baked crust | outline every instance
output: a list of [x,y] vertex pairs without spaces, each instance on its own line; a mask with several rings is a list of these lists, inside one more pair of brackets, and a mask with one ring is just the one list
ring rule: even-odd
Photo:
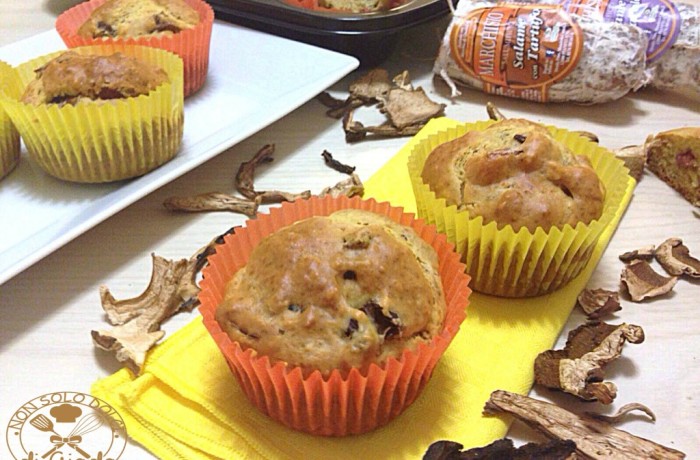
[[264,239],[253,251],[246,265],[229,281],[224,298],[216,311],[216,319],[231,339],[264,355],[310,370],[320,370],[324,375],[335,369],[361,368],[373,363],[381,364],[388,356],[396,356],[422,342],[427,343],[442,330],[446,308],[437,268],[438,264],[436,252],[410,228],[398,224],[386,217],[360,210],[343,210],[326,217],[312,217],[283,228]]
[[509,119],[495,123],[482,131],[471,131],[461,137],[440,145],[429,154],[420,177],[438,197],[446,199],[447,204],[469,212],[470,217],[482,216],[485,224],[494,220],[500,228],[510,224],[516,232],[523,226],[533,233],[539,226],[547,231],[554,226],[561,227],[567,224],[573,227],[580,222],[586,224],[601,216],[605,197],[605,189],[587,157],[573,154],[566,146],[552,138],[545,126],[522,119]]
[[78,36],[97,38],[102,37],[134,37],[162,33],[177,33],[184,29],[193,28],[199,21],[199,14],[183,0],[110,0],[94,10],[88,19],[78,30]]
[[36,70],[36,78],[29,83],[21,99],[25,103],[35,105],[50,103],[63,104],[75,104],[84,100],[106,100],[133,97],[146,94],[169,80],[167,74],[156,66],[119,53],[107,56],[93,55],[82,55],[68,50]]

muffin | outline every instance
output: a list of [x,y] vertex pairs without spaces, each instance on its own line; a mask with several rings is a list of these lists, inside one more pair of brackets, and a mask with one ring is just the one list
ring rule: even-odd
[[663,132],[648,137],[645,144],[647,168],[678,192],[689,202],[695,206],[700,207],[700,127],[684,127]]
[[605,189],[587,157],[575,154],[566,146],[553,138],[544,126],[522,119],[508,119],[495,123],[482,131],[471,131],[460,137],[440,145],[428,155],[420,177],[438,197],[445,198],[448,206],[455,205],[458,210],[467,212],[470,217],[482,216],[485,224],[494,220],[499,229],[509,224],[516,231],[523,227],[533,232],[540,227],[547,231],[552,227],[575,226],[580,222],[586,224],[600,217],[603,209]]
[[413,402],[429,379],[435,365],[465,318],[469,279],[452,246],[433,228],[385,203],[346,198],[314,197],[274,208],[269,215],[262,214],[226,237],[204,271],[200,297],[203,320],[250,401],[272,418],[292,428],[314,434],[336,436],[367,432],[389,422]]
[[[20,157],[20,135],[0,103],[0,180],[6,176],[15,168],[19,161]],[[0,94],[5,94],[11,97],[16,97],[18,92],[17,84],[17,80],[14,69],[7,63],[0,61]]]
[[200,20],[198,12],[182,0],[108,0],[93,11],[77,32],[78,36],[93,38],[112,37],[135,37],[160,33],[167,34],[177,33],[183,30],[194,28]]
[[214,16],[212,8],[202,0],[91,0],[79,4],[67,10],[57,18],[56,29],[68,48],[98,44],[120,44],[151,46],[173,52],[182,58],[184,67],[184,92],[185,98],[198,90],[205,82],[208,69],[210,40]]
[[47,173],[66,181],[94,183],[115,181],[143,175],[173,158],[179,149],[183,133],[182,62],[177,56],[159,49],[129,46],[95,46],[54,53],[32,60],[17,67],[20,95],[16,97],[4,97],[3,104],[25,142],[29,156]]
[[562,287],[580,272],[589,260],[601,233],[619,210],[627,189],[633,183],[624,164],[611,153],[577,134],[519,119],[465,124],[448,121],[449,129],[419,133],[409,157],[409,172],[419,215],[445,232],[463,256],[475,291],[506,297],[521,297],[541,295]]
[[387,217],[361,210],[342,210],[327,216],[311,217],[279,230],[262,240],[252,253],[245,267],[239,270],[227,286],[224,299],[217,309],[216,319],[232,339],[245,347],[254,347],[257,352],[299,367],[318,370],[326,376],[334,369],[362,368],[372,363],[383,363],[389,356],[398,357],[404,349],[413,349],[416,343],[429,341],[441,330],[446,308],[437,268],[437,256],[434,250],[410,228],[395,223]]

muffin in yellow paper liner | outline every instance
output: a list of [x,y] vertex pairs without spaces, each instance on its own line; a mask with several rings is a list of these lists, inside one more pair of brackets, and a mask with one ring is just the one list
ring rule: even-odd
[[472,277],[470,286],[474,291],[505,297],[526,297],[546,294],[561,287],[578,275],[588,261],[601,234],[611,221],[623,200],[629,179],[628,170],[612,153],[576,133],[550,126],[548,128],[555,139],[563,143],[576,154],[587,156],[606,190],[603,212],[600,218],[587,224],[579,223],[574,227],[567,225],[546,230],[540,227],[534,233],[523,227],[516,233],[510,225],[498,230],[496,222],[492,221],[485,224],[481,216],[470,217],[468,211],[459,211],[455,205],[447,206],[445,198],[438,198],[422,180],[421,174],[428,155],[439,145],[461,136],[472,130],[485,130],[494,120],[463,124],[456,122],[453,126],[432,134],[417,133],[414,147],[409,155],[408,170],[416,201],[417,215],[438,228],[463,256],[467,272]]
[[[0,179],[4,178],[15,168],[19,161],[20,157],[20,140],[19,133],[1,105],[0,106]],[[0,93],[4,93],[11,97],[18,97],[19,90],[15,70],[7,63],[0,61]]]
[[[49,174],[67,181],[90,183],[110,182],[143,175],[173,158],[179,149],[183,134],[184,110],[182,61],[177,55],[160,49],[119,44],[75,48],[71,51],[86,55],[109,55],[119,52],[159,67],[167,73],[169,81],[162,84],[146,95],[105,101],[88,101],[70,105],[47,104],[33,105],[20,102],[20,96],[3,95],[1,102],[23,138],[30,158]],[[65,51],[60,51],[33,59],[16,67],[21,95],[34,77],[34,71]]]
[[[468,287],[469,278],[452,245],[435,228],[389,204],[355,198],[313,197],[307,200],[298,200],[272,209],[270,214],[261,214],[225,237],[225,241],[209,259],[209,265],[205,268],[199,297],[204,324],[216,342],[247,398],[266,415],[293,429],[324,436],[342,436],[367,432],[384,425],[396,417],[416,399],[428,381],[436,364],[458,331],[465,317],[470,291]],[[399,358],[390,357],[386,362],[342,371],[336,369],[324,377],[319,370],[309,371],[259,354],[251,348],[243,349],[238,342],[233,342],[215,319],[215,312],[224,295],[226,285],[238,269],[245,265],[251,252],[264,237],[281,228],[308,217],[329,215],[339,209],[362,209],[386,216],[399,223],[411,227],[436,250],[447,309],[442,332],[427,343],[421,343],[413,350],[405,350]]]
[[119,44],[147,46],[166,50],[174,53],[182,58],[184,65],[184,97],[189,96],[201,88],[205,82],[208,70],[210,45],[214,16],[213,10],[209,4],[202,0],[185,0],[199,15],[200,22],[192,28],[169,34],[157,34],[134,37],[102,37],[98,38],[86,37],[78,35],[78,30],[88,19],[94,10],[104,4],[108,0],[91,0],[78,4],[59,15],[54,26],[68,48],[102,44]]

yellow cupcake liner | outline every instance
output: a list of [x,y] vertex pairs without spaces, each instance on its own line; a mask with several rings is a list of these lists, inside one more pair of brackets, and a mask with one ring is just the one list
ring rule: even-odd
[[[184,102],[183,89],[183,61],[175,54],[155,48],[117,44],[77,47],[70,50],[81,54],[110,55],[117,52],[137,58],[162,68],[168,75],[170,81],[159,86],[148,94],[129,98],[95,102],[81,102],[75,105],[43,104],[36,106],[19,102],[20,96],[3,95],[1,102],[23,138],[30,158],[49,174],[67,181],[93,183],[117,181],[142,175],[172,159],[180,148],[183,132]],[[60,51],[33,59],[16,67],[21,95],[34,76],[34,70],[64,52]]]
[[549,231],[539,228],[533,233],[522,227],[517,233],[509,225],[499,230],[493,221],[485,224],[481,216],[471,217],[467,211],[459,211],[455,205],[448,206],[445,199],[437,197],[422,180],[421,173],[429,153],[439,145],[461,136],[472,130],[483,130],[495,122],[490,120],[466,124],[450,120],[453,124],[435,132],[429,125],[417,134],[408,161],[408,170],[416,200],[417,215],[438,228],[463,256],[467,272],[472,278],[470,286],[474,291],[505,297],[525,297],[541,295],[558,289],[577,276],[587,263],[602,232],[610,223],[623,201],[628,184],[633,181],[623,163],[609,151],[575,133],[551,126],[547,126],[554,138],[569,147],[574,153],[587,156],[606,189],[603,213],[599,219],[586,224],[580,223],[575,226],[552,227]]
[[[20,137],[18,132],[11,120],[0,104],[0,180],[8,175],[16,166],[19,162],[20,156]],[[17,97],[19,92],[17,81],[16,73],[12,66],[0,60],[0,94],[6,94],[10,97]]]

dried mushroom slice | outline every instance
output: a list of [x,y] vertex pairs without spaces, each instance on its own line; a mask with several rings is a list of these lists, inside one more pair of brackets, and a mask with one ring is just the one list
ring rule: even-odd
[[350,175],[353,174],[356,168],[352,166],[347,165],[335,159],[331,153],[326,150],[322,151],[322,156],[326,165],[332,169],[341,173]]
[[621,309],[619,298],[619,293],[616,291],[611,291],[600,288],[598,289],[584,289],[579,295],[577,299],[577,305],[582,309],[589,319],[597,319],[610,314]]
[[[378,137],[387,137],[410,136],[414,135],[432,118],[443,115],[446,105],[434,102],[427,96],[422,88],[414,88],[407,71],[402,72],[390,80],[385,69],[374,69],[350,84],[350,97],[343,103],[327,95],[323,95],[323,103],[332,108],[326,113],[339,119],[342,115],[342,124],[345,135],[346,142],[351,143],[362,141],[370,135]],[[361,105],[369,105],[379,103],[379,110],[387,116],[388,121],[374,126],[366,126],[359,122],[353,120],[354,110]],[[361,104],[356,102],[353,107],[352,101],[360,101]]]
[[272,162],[275,148],[275,144],[267,144],[262,147],[254,156],[251,160],[242,163],[237,172],[235,180],[237,190],[244,196],[249,199],[262,203],[277,203],[285,201],[293,201],[299,198],[310,198],[311,192],[307,190],[300,193],[295,193],[272,190],[266,191],[256,191],[254,187],[254,176],[256,167],[260,164]]
[[624,262],[631,262],[635,260],[649,260],[653,259],[655,252],[655,245],[648,245],[641,248],[623,253],[624,254],[619,255],[619,259]]
[[119,361],[124,363],[136,374],[140,373],[147,351],[164,336],[165,332],[160,329],[160,324],[179,310],[183,299],[180,290],[182,280],[186,278],[188,263],[187,259],[172,261],[152,254],[153,266],[151,280],[145,291],[139,297],[117,301],[104,285],[100,289],[102,306],[110,323],[115,326],[110,330],[91,331],[93,341],[97,347],[114,353]]
[[352,173],[350,177],[337,183],[333,186],[324,188],[319,194],[320,198],[329,195],[335,198],[341,196],[352,197],[358,195],[363,197],[364,191],[364,186],[357,174]]
[[677,238],[670,238],[665,241],[656,249],[655,254],[656,259],[670,275],[679,276],[685,275],[694,278],[700,278],[700,261],[690,255],[689,250],[683,243],[681,239]]
[[343,128],[345,132],[346,142],[350,143],[362,141],[370,135],[382,137],[393,137],[412,136],[418,133],[424,124],[409,126],[400,129],[388,122],[375,126],[370,126],[366,127],[360,122],[354,121],[352,110],[343,117]]
[[408,90],[401,88],[393,88],[384,96],[380,97],[380,110],[387,115],[392,125],[400,130],[410,126],[425,124],[429,119],[444,115],[445,104],[435,102],[429,99],[422,88],[418,88],[414,90]]
[[98,348],[114,353],[119,362],[123,363],[136,374],[140,373],[144,363],[146,354],[165,334],[160,328],[162,322],[180,311],[190,311],[197,306],[199,289],[196,280],[198,274],[207,262],[207,257],[213,253],[216,245],[223,243],[224,237],[233,231],[235,227],[215,238],[188,259],[170,260],[152,254],[152,272],[149,284],[145,291],[138,297],[117,301],[105,285],[100,288],[101,304],[113,329],[91,331],[93,342]]
[[486,107],[487,113],[490,119],[496,121],[500,121],[506,119],[506,118],[500,111],[495,104],[490,101],[486,103]]
[[535,383],[571,394],[585,400],[596,400],[604,404],[610,404],[616,396],[616,386],[611,382],[604,382],[604,367],[620,356],[624,342],[643,343],[644,333],[641,327],[624,323],[616,326],[600,322],[592,322],[581,326],[570,332],[564,350],[549,350],[539,354],[534,363]]
[[389,78],[388,73],[385,69],[380,68],[376,68],[371,70],[354,81],[350,84],[349,89],[351,97],[364,101],[366,103],[373,103],[377,101],[379,97],[387,93],[393,86],[392,82]]
[[646,162],[646,148],[642,145],[631,145],[613,150],[614,155],[619,159],[623,161],[628,170],[630,175],[638,182],[642,178]]
[[685,458],[685,454],[677,450],[663,446],[647,439],[635,436],[625,431],[616,428],[603,421],[597,420],[591,417],[574,414],[553,404],[502,390],[498,390],[492,393],[484,408],[486,414],[508,413],[551,439],[572,440],[576,445],[576,454],[584,458],[666,459],[673,460]]
[[348,112],[364,105],[365,105],[365,102],[351,96],[344,100],[335,98],[327,92],[322,92],[315,98],[328,108],[326,115],[332,118],[341,119]]
[[640,411],[646,414],[652,422],[656,422],[656,415],[646,406],[639,403],[629,403],[619,408],[614,415],[607,415],[589,412],[586,412],[587,415],[593,418],[612,424],[620,423],[630,413],[636,411]]
[[424,455],[422,460],[526,460],[530,459],[563,460],[571,458],[576,449],[576,444],[569,440],[552,440],[541,444],[535,443],[528,443],[516,448],[511,440],[507,438],[495,441],[487,446],[463,450],[463,445],[452,441],[438,441],[431,444]]
[[170,197],[163,202],[164,207],[170,211],[179,212],[201,212],[224,211],[239,213],[251,217],[256,216],[258,205],[258,199],[253,200],[240,198],[220,192],[211,192],[189,197]]
[[643,260],[634,260],[623,269],[621,276],[621,282],[626,288],[632,301],[638,302],[647,298],[651,298],[663,295],[671,291],[677,282],[677,276],[666,277],[659,274],[653,269],[649,263]]

